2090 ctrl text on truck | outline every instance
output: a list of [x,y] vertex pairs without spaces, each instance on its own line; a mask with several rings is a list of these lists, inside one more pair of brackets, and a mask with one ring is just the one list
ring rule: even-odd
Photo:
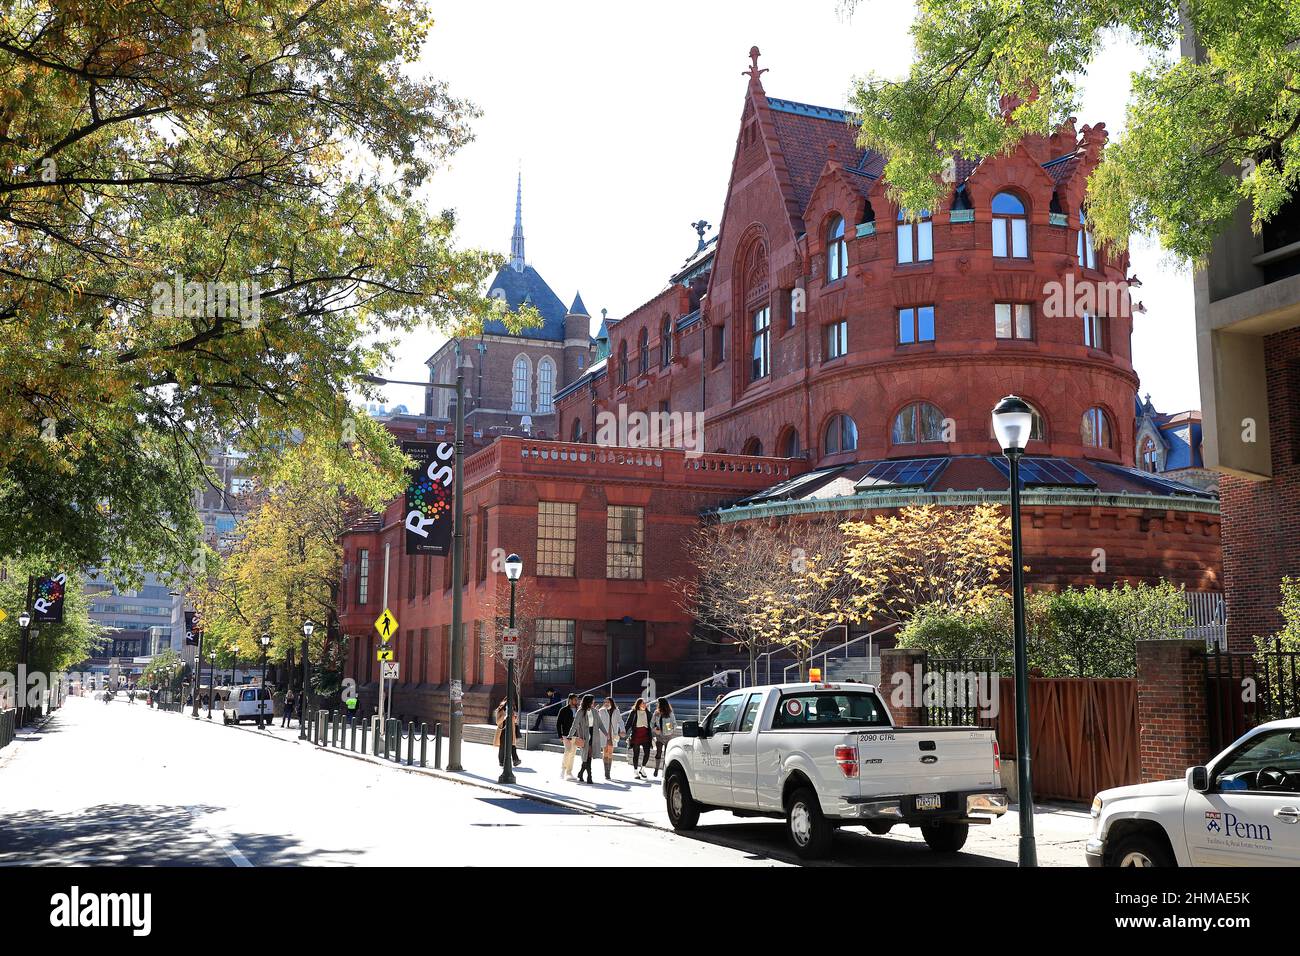
[[898,824],[919,827],[929,847],[941,852],[955,852],[964,845],[970,824],[987,823],[1007,810],[1007,796],[1000,779],[1000,760],[993,731],[972,728],[896,727],[874,686],[863,684],[801,683],[744,689],[724,697],[703,720],[683,722],[681,736],[670,741],[666,750],[664,791],[671,823],[678,830],[694,828],[701,812],[726,808],[739,816],[785,818],[791,842],[799,856],[814,858],[828,854],[835,828],[855,824],[882,835]]
[[1205,766],[1190,767],[1183,778],[1116,788],[1099,793],[1092,806],[1093,832],[1085,847],[1088,864],[1133,867],[1168,866],[1300,866],[1300,718],[1266,722],[1248,732]]

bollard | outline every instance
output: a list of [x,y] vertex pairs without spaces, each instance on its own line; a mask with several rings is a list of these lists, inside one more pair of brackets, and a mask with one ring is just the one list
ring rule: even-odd
[[328,719],[328,713],[324,711],[318,711],[315,729],[316,744],[320,746],[328,746],[328,739],[326,729],[326,722]]
[[357,736],[357,730],[355,716],[354,714],[349,720],[350,728],[350,750],[355,753],[356,752]]
[[379,756],[382,735],[381,730],[380,719],[377,715],[370,717],[373,739],[371,756]]
[[427,731],[428,733],[427,723],[422,722],[420,728],[420,759],[419,766],[423,768],[427,767]]
[[361,742],[360,753],[365,754],[367,749],[367,726],[364,721],[361,726]]
[[442,724],[439,722],[435,724],[435,753],[434,768],[441,771],[442,739]]
[[386,759],[393,759],[400,762],[401,745],[400,730],[400,725],[396,718],[390,718],[388,722],[389,723],[388,734],[386,741],[392,751],[386,751],[385,756]]
[[335,711],[334,716],[332,730],[332,746],[337,748],[339,744],[341,713]]
[[407,766],[413,766],[414,744],[415,737],[414,726],[414,722],[409,722],[407,728],[407,758],[406,762]]

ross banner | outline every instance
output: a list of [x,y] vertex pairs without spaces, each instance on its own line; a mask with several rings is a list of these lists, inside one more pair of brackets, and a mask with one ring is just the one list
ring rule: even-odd
[[65,574],[59,573],[50,578],[37,578],[33,609],[33,621],[41,623],[62,623],[63,617],[65,588],[67,579]]
[[197,611],[188,610],[184,612],[185,634],[185,644],[189,646],[198,646],[200,639],[200,629],[198,623]]
[[401,451],[414,459],[417,465],[409,472],[405,500],[405,555],[446,556],[450,553],[453,527],[453,489],[455,445],[450,442],[402,442]]

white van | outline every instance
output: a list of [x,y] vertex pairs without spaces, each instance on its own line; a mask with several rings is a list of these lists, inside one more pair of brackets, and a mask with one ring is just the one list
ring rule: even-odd
[[257,721],[260,703],[261,712],[266,720],[273,719],[275,710],[274,702],[268,688],[250,685],[237,687],[230,690],[228,699],[223,702],[223,723],[237,723],[248,720]]

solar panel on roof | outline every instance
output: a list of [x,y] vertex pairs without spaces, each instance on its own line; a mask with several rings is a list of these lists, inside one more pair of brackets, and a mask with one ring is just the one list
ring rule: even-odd
[[786,480],[748,497],[737,504],[753,504],[785,498],[793,497],[794,492],[816,481],[823,479],[828,479],[846,468],[842,465],[810,472]]
[[1098,463],[1102,468],[1126,478],[1165,493],[1210,498],[1214,497],[1210,492],[1141,470],[1107,463]]
[[[1065,459],[1050,457],[1023,457],[1020,462],[1020,487],[1037,486],[1096,487],[1096,482]],[[989,456],[988,460],[1009,479],[1010,475],[1010,466],[1004,458]]]
[[858,483],[857,487],[873,487],[883,485],[914,486],[926,486],[933,478],[948,462],[949,458],[928,458],[924,459],[889,460],[876,463]]

